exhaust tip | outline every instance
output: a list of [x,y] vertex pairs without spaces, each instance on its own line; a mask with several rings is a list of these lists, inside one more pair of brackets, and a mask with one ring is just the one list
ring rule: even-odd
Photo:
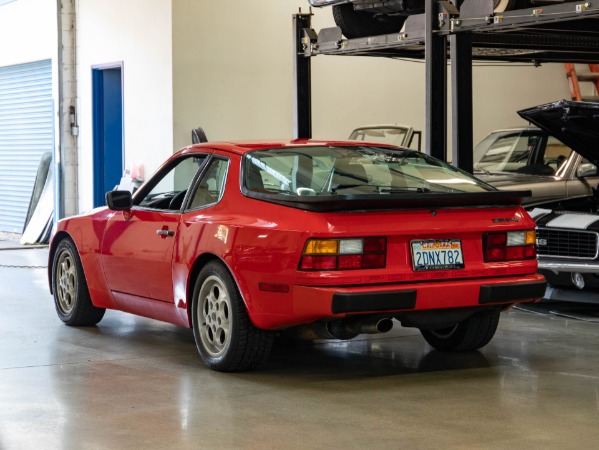
[[385,333],[389,331],[393,328],[393,323],[392,319],[386,318],[379,320],[376,325],[376,328],[379,333]]

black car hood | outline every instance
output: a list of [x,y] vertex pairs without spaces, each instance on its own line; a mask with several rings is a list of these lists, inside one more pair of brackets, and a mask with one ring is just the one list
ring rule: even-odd
[[581,102],[564,100],[517,111],[521,117],[548,132],[589,160],[596,164],[599,160],[599,103]]

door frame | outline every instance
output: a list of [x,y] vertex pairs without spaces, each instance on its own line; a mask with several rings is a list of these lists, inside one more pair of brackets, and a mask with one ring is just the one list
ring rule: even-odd
[[92,100],[93,160],[93,207],[105,205],[105,192],[113,187],[105,186],[104,171],[104,133],[105,129],[104,116],[104,89],[103,74],[105,70],[120,69],[121,113],[121,152],[120,169],[121,175],[124,168],[125,159],[124,130],[124,63],[122,61],[96,65],[91,65],[92,75]]

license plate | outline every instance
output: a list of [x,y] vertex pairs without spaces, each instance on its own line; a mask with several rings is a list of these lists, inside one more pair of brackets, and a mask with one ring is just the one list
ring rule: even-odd
[[415,240],[411,241],[411,247],[413,267],[414,271],[439,270],[450,270],[464,268],[463,255],[462,256],[461,241],[458,239],[439,239],[437,240]]

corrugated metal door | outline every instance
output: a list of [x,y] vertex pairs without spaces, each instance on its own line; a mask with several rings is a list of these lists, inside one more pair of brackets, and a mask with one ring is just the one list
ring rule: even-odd
[[23,228],[41,154],[53,150],[53,113],[51,60],[0,68],[0,231],[21,233]]

